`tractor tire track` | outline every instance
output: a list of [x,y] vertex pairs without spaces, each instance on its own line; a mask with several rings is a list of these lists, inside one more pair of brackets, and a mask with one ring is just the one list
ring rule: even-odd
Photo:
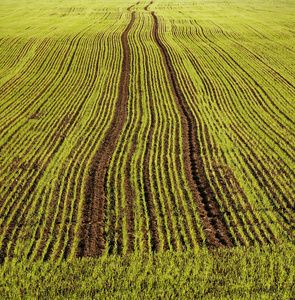
[[[195,68],[204,78],[202,81],[207,90],[214,90],[214,88],[210,81],[202,70],[200,66],[196,66],[196,63],[193,61],[191,61]],[[257,218],[256,215],[253,210],[250,209],[251,213],[253,216],[255,222],[254,222],[258,227],[261,234],[261,236],[266,243],[271,243],[265,235],[262,228],[259,223]],[[235,82],[235,78],[230,74],[228,74],[229,78],[228,82],[234,92],[236,97],[239,97],[238,94],[233,85],[232,82]],[[273,241],[276,242],[276,239],[270,228],[266,225],[265,228],[268,233]],[[255,228],[251,225],[252,229],[252,233],[256,236],[256,238],[259,242],[263,242],[257,236]],[[247,124],[247,128],[248,127],[250,126],[245,119],[241,116],[240,117],[242,118],[242,122],[239,123],[242,124]],[[250,207],[250,203],[246,200],[245,196],[241,195],[244,200],[247,207]],[[246,214],[245,213],[245,217],[247,221],[247,225],[251,223],[248,219]],[[241,126],[239,126],[231,128],[235,132],[237,131],[235,130]],[[191,55],[190,51],[185,47],[185,50]],[[231,106],[232,104],[235,108],[234,102],[235,101],[231,101]],[[235,206],[234,202],[231,206],[233,209]],[[237,218],[241,221],[240,217],[236,214]],[[224,108],[220,107],[219,108],[220,110],[224,110]],[[221,125],[226,127],[224,128],[227,128],[226,124]],[[214,98],[218,96],[214,94]],[[233,180],[233,176],[231,176],[231,180]],[[219,174],[219,170],[214,170],[217,171]],[[229,195],[227,191],[227,195],[230,196],[230,193]],[[229,90],[227,94],[230,94]],[[241,225],[243,229],[243,227],[246,228],[242,225]],[[212,48],[211,44],[209,46]],[[240,192],[242,191],[239,188]],[[231,119],[230,115],[229,118]],[[239,224],[243,224],[243,221],[242,223]],[[230,130],[229,127],[228,130]],[[249,241],[251,240],[250,238]]]
[[177,78],[177,76],[166,48],[160,39],[158,33],[159,27],[158,20],[154,12],[151,13],[154,19],[154,26],[153,33],[154,39],[161,53],[169,80],[171,89],[176,102],[179,107],[183,117],[182,120],[182,125],[184,129],[184,133],[189,142],[188,149],[186,149],[189,158],[188,167],[186,170],[187,176],[190,181],[192,190],[198,203],[198,208],[202,211],[201,207],[205,208],[205,213],[200,214],[205,231],[208,247],[214,246],[213,247],[225,245],[229,246],[233,246],[232,237],[225,224],[225,220],[219,210],[219,208],[213,192],[207,179],[200,152],[200,146],[197,137],[198,127],[195,123],[191,112],[188,107],[184,96],[180,88]]
[[103,142],[93,158],[90,169],[88,181],[86,185],[87,189],[85,192],[85,201],[82,216],[82,223],[80,235],[81,237],[77,253],[78,257],[87,256],[96,257],[104,252],[105,244],[104,230],[105,204],[105,182],[107,175],[108,166],[116,145],[116,141],[117,141],[123,128],[127,118],[127,110],[128,92],[130,69],[130,50],[127,39],[127,36],[135,20],[135,12],[133,12],[129,24],[121,36],[121,40],[123,48],[123,56],[120,80],[116,105],[113,118],[107,131]]
[[132,7],[133,7],[139,4],[140,2],[135,3],[137,4],[132,5],[126,9],[128,10],[126,11],[130,11]]
[[149,6],[153,4],[153,1],[151,1],[148,5],[144,7],[144,11],[145,9],[147,11],[149,7]]

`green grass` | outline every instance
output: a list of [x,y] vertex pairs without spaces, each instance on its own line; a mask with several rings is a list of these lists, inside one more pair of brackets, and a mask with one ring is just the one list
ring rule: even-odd
[[294,246],[289,244],[284,246],[265,246],[261,248],[252,247],[229,249],[221,249],[211,252],[204,249],[196,252],[190,251],[182,253],[171,251],[147,255],[139,255],[131,254],[124,256],[109,256],[98,259],[87,258],[64,261],[58,263],[37,261],[33,263],[16,258],[12,262],[3,264],[0,269],[0,293],[2,299],[142,299],[272,299],[292,299],[295,295],[295,275]]

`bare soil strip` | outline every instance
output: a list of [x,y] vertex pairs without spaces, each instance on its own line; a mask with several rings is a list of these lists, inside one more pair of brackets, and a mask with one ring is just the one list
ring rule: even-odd
[[184,141],[188,139],[188,144],[183,145],[185,146],[184,152],[187,154],[184,158],[188,167],[186,169],[186,174],[199,209],[201,218],[206,236],[208,246],[213,247],[225,245],[228,246],[233,246],[232,237],[229,231],[226,227],[224,218],[220,212],[218,204],[214,196],[214,194],[207,179],[200,152],[200,147],[199,142],[197,139],[198,127],[187,104],[184,96],[180,88],[174,68],[167,49],[161,41],[158,34],[158,20],[154,12],[151,13],[154,19],[154,26],[153,33],[154,39],[162,55],[167,74],[173,95],[182,115],[182,125],[184,133]]
[[147,12],[148,7],[153,4],[153,1],[151,1],[148,5],[144,7],[144,11],[145,9]]
[[132,5],[126,9],[128,10],[129,12],[131,8],[139,4],[140,2],[135,3],[137,4]]
[[110,160],[115,149],[116,144],[127,118],[127,110],[128,92],[130,69],[130,50],[127,39],[127,36],[135,20],[135,11],[132,14],[131,20],[121,37],[121,40],[123,48],[123,56],[120,81],[116,106],[114,113],[113,119],[106,134],[103,142],[94,157],[91,164],[88,181],[86,185],[87,189],[85,193],[85,201],[83,211],[81,231],[80,235],[81,238],[77,255],[81,257],[86,256],[96,257],[103,253],[105,248],[104,227],[105,207],[105,190],[104,185]]

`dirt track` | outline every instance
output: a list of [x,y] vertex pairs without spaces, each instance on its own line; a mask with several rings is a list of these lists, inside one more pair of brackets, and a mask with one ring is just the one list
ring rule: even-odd
[[154,12],[151,13],[154,19],[153,37],[158,46],[163,58],[164,63],[174,97],[177,104],[182,115],[182,125],[184,133],[183,141],[188,141],[188,145],[184,145],[185,149],[186,176],[189,180],[192,191],[196,200],[202,222],[206,236],[208,246],[212,247],[225,245],[229,246],[233,246],[232,238],[225,224],[225,220],[219,210],[218,204],[215,198],[212,190],[206,176],[202,160],[200,156],[200,149],[199,142],[197,139],[198,127],[187,104],[178,82],[176,73],[173,67],[171,59],[166,48],[160,39],[158,34],[159,28],[158,19]]
[[104,228],[104,218],[105,214],[104,210],[105,198],[105,191],[104,186],[110,160],[115,148],[118,139],[127,117],[127,110],[128,92],[130,69],[130,50],[127,39],[127,36],[135,20],[135,13],[133,11],[130,22],[121,37],[121,40],[123,48],[123,56],[120,80],[116,105],[113,118],[108,130],[103,141],[92,162],[88,181],[86,185],[87,189],[85,196],[86,199],[83,211],[83,218],[84,222],[81,229],[81,237],[77,256],[87,256],[96,257],[103,253],[105,247]]

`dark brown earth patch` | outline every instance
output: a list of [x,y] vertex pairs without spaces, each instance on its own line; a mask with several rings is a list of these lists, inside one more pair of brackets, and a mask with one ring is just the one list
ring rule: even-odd
[[187,166],[185,170],[192,191],[199,210],[206,237],[206,242],[209,247],[224,246],[233,246],[233,239],[226,225],[224,218],[221,213],[213,191],[207,178],[201,156],[200,142],[197,140],[198,132],[201,128],[196,123],[186,101],[182,91],[178,82],[177,76],[170,57],[168,51],[160,39],[158,33],[158,20],[154,12],[151,12],[154,19],[154,28],[153,33],[154,39],[161,53],[173,95],[182,115],[182,125],[184,133],[184,141],[188,140],[188,143],[184,143],[184,149],[185,155],[184,159]]
[[139,4],[140,2],[135,3],[137,4],[132,5],[126,9],[128,10],[129,12],[131,8]]
[[151,1],[148,5],[144,7],[144,11],[145,9],[147,11],[149,6],[153,4],[153,1]]
[[128,91],[130,71],[130,50],[127,39],[127,36],[135,20],[135,12],[132,12],[131,20],[121,37],[121,40],[123,48],[123,56],[119,88],[115,111],[110,125],[105,135],[104,140],[92,160],[87,183],[87,189],[85,192],[85,201],[82,216],[82,223],[80,235],[80,240],[77,253],[78,257],[87,256],[96,257],[102,254],[105,249],[104,222],[105,214],[105,181],[110,160],[115,149],[116,144],[122,130],[126,122],[127,116],[127,103],[129,94]]

